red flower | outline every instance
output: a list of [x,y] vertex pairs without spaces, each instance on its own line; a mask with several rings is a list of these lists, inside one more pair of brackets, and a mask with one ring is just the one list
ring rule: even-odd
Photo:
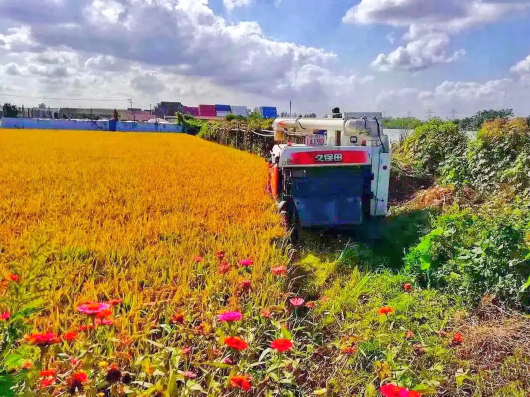
[[453,343],[454,345],[458,345],[462,343],[463,341],[463,337],[461,333],[459,332],[458,332],[454,334],[453,339]]
[[265,308],[261,310],[260,315],[261,317],[270,319],[272,316],[271,311],[268,309]]
[[184,314],[180,313],[176,313],[171,317],[171,321],[172,323],[176,323],[183,324],[184,322]]
[[415,335],[414,332],[410,331],[407,331],[405,334],[405,338],[408,339],[413,339]]
[[96,325],[112,325],[113,323],[113,321],[109,319],[103,318],[104,319],[97,318],[95,322]]
[[305,305],[305,307],[309,308],[311,308],[309,309],[314,308],[315,304],[314,302],[310,301],[311,302],[307,302]]
[[88,375],[83,371],[79,371],[75,373],[74,373],[68,382],[71,387],[75,390],[76,388],[80,390],[82,389],[83,385],[88,379]]
[[223,260],[225,256],[225,252],[223,251],[218,251],[216,254],[216,255],[219,260]]
[[409,291],[412,290],[412,284],[407,283],[406,285],[405,283],[403,287],[405,291]]
[[290,301],[291,304],[296,307],[302,306],[304,303],[305,302],[304,299],[300,298],[291,298]]
[[225,273],[229,272],[230,268],[229,264],[225,262],[223,262],[219,265],[218,269],[218,273],[221,274],[227,274]]
[[113,306],[123,303],[123,299],[112,299],[106,302],[111,305],[112,306]]
[[78,335],[76,332],[67,332],[62,335],[62,338],[67,341],[72,341],[76,339]]
[[284,266],[276,266],[278,267],[273,267],[271,270],[272,274],[277,276],[284,275],[286,272],[286,267]]
[[387,306],[388,307],[381,307],[378,311],[379,315],[387,315],[393,312],[395,310],[391,307]]
[[82,325],[78,327],[78,331],[83,332],[83,331],[87,331],[89,329],[93,329],[94,327],[94,325],[90,324],[88,325]]
[[111,309],[110,308],[101,311],[96,314],[96,317],[99,318],[103,318],[111,316],[113,313]]
[[232,388],[236,388],[240,389],[244,391],[249,391],[251,388],[251,377],[248,375],[235,375],[237,376],[232,376],[229,380],[230,387]]
[[199,263],[204,261],[204,258],[201,256],[196,256],[192,259],[197,263]]
[[1,313],[0,316],[0,320],[6,320],[10,318],[10,314],[7,310],[7,312]]
[[253,260],[249,259],[244,259],[240,261],[240,265],[244,267],[248,267],[253,265]]
[[26,340],[31,344],[39,346],[47,346],[59,343],[61,341],[59,337],[56,333],[34,333],[26,337]]
[[250,290],[251,288],[251,281],[249,280],[245,280],[241,281],[241,287],[245,290]]
[[42,389],[50,386],[55,382],[55,378],[51,377],[53,378],[46,378],[41,380],[40,387]]
[[40,377],[50,377],[55,375],[55,370],[44,370],[40,371]]
[[241,351],[246,349],[248,346],[247,342],[245,342],[242,338],[236,337],[229,337],[225,338],[224,343],[229,347],[233,349]]
[[18,275],[14,274],[10,274],[8,277],[11,281],[16,282],[18,282],[20,278]]
[[29,361],[27,361],[23,364],[22,369],[27,370],[32,368],[33,366],[33,362]]
[[187,355],[191,353],[191,348],[189,347],[185,347],[181,349],[181,352],[183,355]]
[[401,397],[402,395],[403,388],[400,387],[396,385],[390,384],[382,386],[381,385],[380,391],[383,396],[388,397]]
[[290,340],[286,339],[275,339],[271,344],[271,348],[281,353],[282,352],[288,351],[292,349],[293,345],[293,344]]
[[91,302],[87,303],[79,306],[75,309],[79,312],[90,316],[95,315],[110,308],[111,305],[107,303]]
[[74,367],[79,365],[81,364],[81,360],[78,360],[80,359],[73,357],[75,358],[71,358],[69,361]]

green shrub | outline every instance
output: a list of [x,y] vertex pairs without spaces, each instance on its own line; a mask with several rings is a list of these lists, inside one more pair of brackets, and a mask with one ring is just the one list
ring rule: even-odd
[[406,138],[402,145],[395,152],[395,160],[403,165],[402,166],[410,168],[416,174],[421,175],[428,174],[438,176],[440,173],[440,165],[458,150],[467,145],[467,137],[453,122],[445,122],[439,119],[434,119],[414,129],[413,134]]
[[527,209],[502,208],[493,216],[485,210],[483,214],[472,214],[470,210],[440,216],[435,222],[435,229],[421,240],[405,257],[405,271],[416,279],[421,285],[439,288],[448,292],[461,295],[470,304],[476,303],[484,294],[492,294],[511,306],[519,306],[529,298],[524,286],[530,274],[530,249],[525,243],[525,234],[529,232],[528,213]]

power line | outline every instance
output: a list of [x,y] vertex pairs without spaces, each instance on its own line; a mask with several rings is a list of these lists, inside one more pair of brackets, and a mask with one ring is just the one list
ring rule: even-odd
[[427,117],[429,121],[432,117],[433,112],[432,109],[428,109],[427,113]]

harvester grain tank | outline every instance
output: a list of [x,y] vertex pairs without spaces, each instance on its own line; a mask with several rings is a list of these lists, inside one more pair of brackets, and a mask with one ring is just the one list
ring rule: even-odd
[[[382,113],[350,113],[346,116],[335,111],[329,118],[278,118],[273,122],[274,137],[277,144],[273,148],[270,155],[270,191],[278,203],[278,207],[297,235],[304,228],[323,228],[327,229],[344,228],[367,224],[373,224],[387,215],[391,156],[389,139],[383,132],[381,121]],[[304,144],[280,143],[291,140],[293,136],[304,140]]]

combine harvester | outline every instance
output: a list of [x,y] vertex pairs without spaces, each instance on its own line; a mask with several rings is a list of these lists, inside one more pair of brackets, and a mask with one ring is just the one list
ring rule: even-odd
[[[380,237],[379,221],[387,215],[391,158],[389,138],[383,132],[381,121],[382,113],[347,113],[343,115],[338,111],[329,118],[278,118],[273,122],[274,137],[276,144],[271,151],[270,164],[269,189],[286,221],[292,227],[294,240],[300,239],[302,230],[315,228],[331,230],[336,229],[352,229],[356,226],[363,225],[361,230],[369,239],[376,239]],[[281,143],[289,140],[292,136],[305,139],[305,144]]]

